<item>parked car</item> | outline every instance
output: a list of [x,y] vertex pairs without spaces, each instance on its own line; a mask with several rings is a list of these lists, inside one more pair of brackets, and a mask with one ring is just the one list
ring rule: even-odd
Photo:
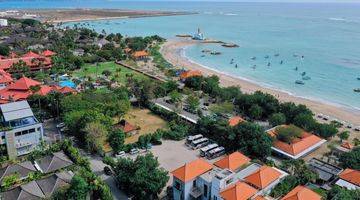
[[125,152],[123,151],[118,152],[120,153],[115,154],[116,159],[117,158],[121,158],[125,156]]
[[133,155],[139,153],[139,150],[136,148],[132,149],[131,148],[130,154]]
[[112,175],[112,169],[111,171],[110,167],[106,166],[104,168],[104,173],[109,176]]
[[61,128],[65,127],[65,123],[63,122],[56,125],[57,128]]
[[360,126],[356,127],[353,129],[356,131],[360,131]]

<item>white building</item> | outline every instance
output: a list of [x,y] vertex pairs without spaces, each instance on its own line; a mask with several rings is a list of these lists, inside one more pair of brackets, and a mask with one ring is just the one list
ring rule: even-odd
[[[203,200],[232,200],[237,190],[242,190],[239,192],[247,197],[242,196],[243,199],[248,199],[269,194],[272,189],[286,176],[289,174],[276,168],[249,162],[251,160],[237,151],[216,162],[212,165],[201,159],[190,162],[172,172],[174,178],[173,181],[173,196],[174,200],[190,200],[194,199]],[[235,198],[236,200],[242,198],[240,196]]]
[[6,19],[0,19],[0,27],[7,26],[8,26],[8,20]]
[[42,124],[36,119],[27,101],[19,101],[0,105],[1,114],[0,119],[2,130],[0,133],[0,145],[6,145],[6,147],[9,158],[13,158],[29,153],[37,147],[40,143],[43,137],[43,128]]

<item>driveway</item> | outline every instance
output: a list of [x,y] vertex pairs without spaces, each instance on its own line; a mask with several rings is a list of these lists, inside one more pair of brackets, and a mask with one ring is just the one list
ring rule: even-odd
[[103,180],[109,187],[112,193],[114,200],[124,200],[128,199],[128,198],[125,193],[118,189],[116,185],[115,180],[113,176],[109,176],[105,175],[103,170],[106,165],[102,162],[102,158],[98,156],[90,156],[89,158],[91,170]]

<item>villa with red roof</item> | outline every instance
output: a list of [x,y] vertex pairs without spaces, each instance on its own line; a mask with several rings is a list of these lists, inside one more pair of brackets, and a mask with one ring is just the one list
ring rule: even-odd
[[7,58],[4,58],[0,59],[0,69],[7,71],[11,73],[15,73],[15,71],[12,71],[11,68],[14,64],[18,63],[21,61],[25,63],[30,69],[31,71],[44,70],[51,68],[52,64],[52,62],[51,57],[55,55],[56,55],[56,53],[49,50],[47,50],[39,54],[30,51],[19,57],[16,53],[12,52],[10,54]]
[[245,121],[242,117],[238,116],[235,116],[229,119],[229,126],[235,126],[239,124],[240,123],[242,123],[246,121],[246,119]]
[[188,78],[199,76],[203,76],[202,75],[201,71],[197,70],[190,70],[183,72],[180,74],[180,78],[183,82],[184,81]]
[[[66,87],[51,86],[43,85],[39,82],[26,77],[22,77],[11,84],[0,90],[0,104],[11,102],[24,100],[28,98],[30,96],[34,94],[45,95],[53,91],[56,91],[65,94],[73,93],[77,92],[73,89],[65,86]],[[40,88],[39,90],[35,92],[31,90],[33,86],[39,86]]]
[[299,185],[292,190],[286,195],[282,198],[280,199],[283,200],[320,200],[322,199],[320,195],[315,192],[304,186]]
[[266,195],[270,193],[271,189],[275,187],[288,174],[285,172],[276,168],[265,166],[255,163],[251,163],[249,158],[239,152],[235,152],[215,162],[213,165],[201,159],[193,161],[182,166],[172,172],[173,176],[173,196],[174,200],[186,200],[195,199],[210,200],[214,199],[223,200],[246,200],[250,198],[254,198],[261,195]]
[[0,89],[1,89],[5,87],[13,82],[13,79],[10,74],[1,69],[0,70]]
[[335,184],[341,187],[344,187],[350,190],[359,190],[360,188],[360,172],[359,170],[351,169],[347,168],[349,169],[346,169],[342,172],[339,175],[339,180],[337,180]]
[[[277,131],[278,126],[268,130],[267,133],[274,138],[272,149],[277,154],[287,158],[293,159],[297,159],[302,157],[310,153],[318,148],[327,141],[315,135],[302,130],[301,136],[295,139],[290,143],[287,143],[276,139]],[[286,126],[288,125],[282,125],[282,127]]]

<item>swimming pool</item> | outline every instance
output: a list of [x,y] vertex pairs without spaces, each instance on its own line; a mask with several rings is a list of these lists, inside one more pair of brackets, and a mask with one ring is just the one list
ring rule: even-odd
[[66,81],[61,81],[59,82],[59,86],[63,87],[68,86],[66,87],[76,88],[76,84],[70,80],[64,80]]

